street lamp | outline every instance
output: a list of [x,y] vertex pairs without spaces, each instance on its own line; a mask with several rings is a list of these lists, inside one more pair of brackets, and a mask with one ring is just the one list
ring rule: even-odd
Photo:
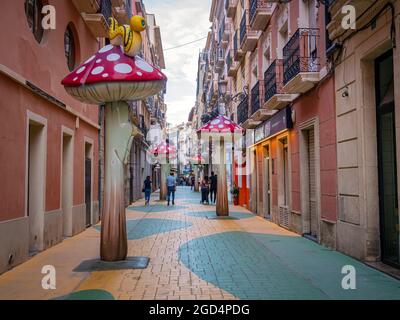
[[238,93],[233,96],[227,92],[227,88],[228,84],[227,80],[221,80],[218,82],[219,92],[219,96],[216,107],[208,113],[201,116],[202,123],[204,124],[215,118],[219,115],[225,115],[226,111],[225,106],[231,102],[240,102],[248,98],[249,94],[249,88],[247,85],[243,87],[243,91]]

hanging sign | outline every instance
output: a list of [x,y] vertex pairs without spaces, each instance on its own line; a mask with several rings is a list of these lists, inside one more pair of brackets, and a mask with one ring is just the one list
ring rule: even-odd
[[293,128],[292,114],[292,110],[290,107],[286,107],[277,113],[264,123],[255,130],[255,143],[268,138],[282,131]]

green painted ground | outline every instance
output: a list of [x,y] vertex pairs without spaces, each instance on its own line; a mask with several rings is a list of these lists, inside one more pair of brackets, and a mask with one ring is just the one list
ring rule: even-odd
[[69,300],[76,301],[83,300],[87,301],[98,300],[115,300],[115,299],[112,294],[104,290],[87,290],[83,291],[78,291],[67,296],[61,297],[54,300]]
[[[289,237],[247,233],[243,232],[228,232],[196,239],[180,247],[180,259],[190,270],[203,279],[225,290],[241,299],[275,300],[286,299],[338,299],[342,300],[351,299],[400,299],[400,282],[353,259],[337,252],[332,251],[301,237]],[[351,265],[355,267],[357,272],[357,290],[344,290],[341,285],[344,275],[341,274],[342,266]]]

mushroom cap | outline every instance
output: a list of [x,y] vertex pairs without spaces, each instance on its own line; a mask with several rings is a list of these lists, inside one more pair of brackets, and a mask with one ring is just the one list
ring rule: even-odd
[[191,158],[188,160],[193,164],[199,164],[205,162],[205,161],[204,157],[200,154],[198,154],[198,155]]
[[123,49],[119,46],[107,45],[100,50],[65,78],[63,79],[62,83],[69,94],[82,102],[97,104],[120,101],[129,101],[140,100],[156,94],[165,88],[167,78],[162,72],[139,57],[130,57],[124,54]]
[[243,128],[242,128],[230,119],[224,116],[220,115],[210,121],[204,126],[198,130],[198,133],[241,133],[243,132]]
[[176,154],[177,152],[177,151],[176,147],[172,145],[165,142],[163,142],[161,143],[151,150],[151,154],[156,155],[167,155],[167,154],[171,155],[171,156]]

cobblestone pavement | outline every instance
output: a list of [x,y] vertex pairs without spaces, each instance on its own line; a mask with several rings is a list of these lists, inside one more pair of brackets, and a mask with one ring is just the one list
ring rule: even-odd
[[[97,258],[99,247],[99,225],[36,256],[27,262],[0,277],[0,299],[111,299],[158,300],[261,299],[400,299],[400,282],[342,254],[328,249],[285,230],[239,207],[231,207],[231,219],[215,220],[215,207],[199,205],[200,195],[192,192],[187,188],[178,188],[177,207],[167,207],[165,203],[153,201],[151,206],[145,207],[141,201],[127,209],[127,229],[129,241],[129,256],[146,256],[151,258],[148,268],[141,270],[118,270],[83,272],[74,272],[82,262]],[[55,265],[57,272],[57,290],[47,292],[41,288],[41,268],[45,265]],[[343,277],[342,266],[353,265],[357,272],[357,290],[343,290],[341,285]]]

